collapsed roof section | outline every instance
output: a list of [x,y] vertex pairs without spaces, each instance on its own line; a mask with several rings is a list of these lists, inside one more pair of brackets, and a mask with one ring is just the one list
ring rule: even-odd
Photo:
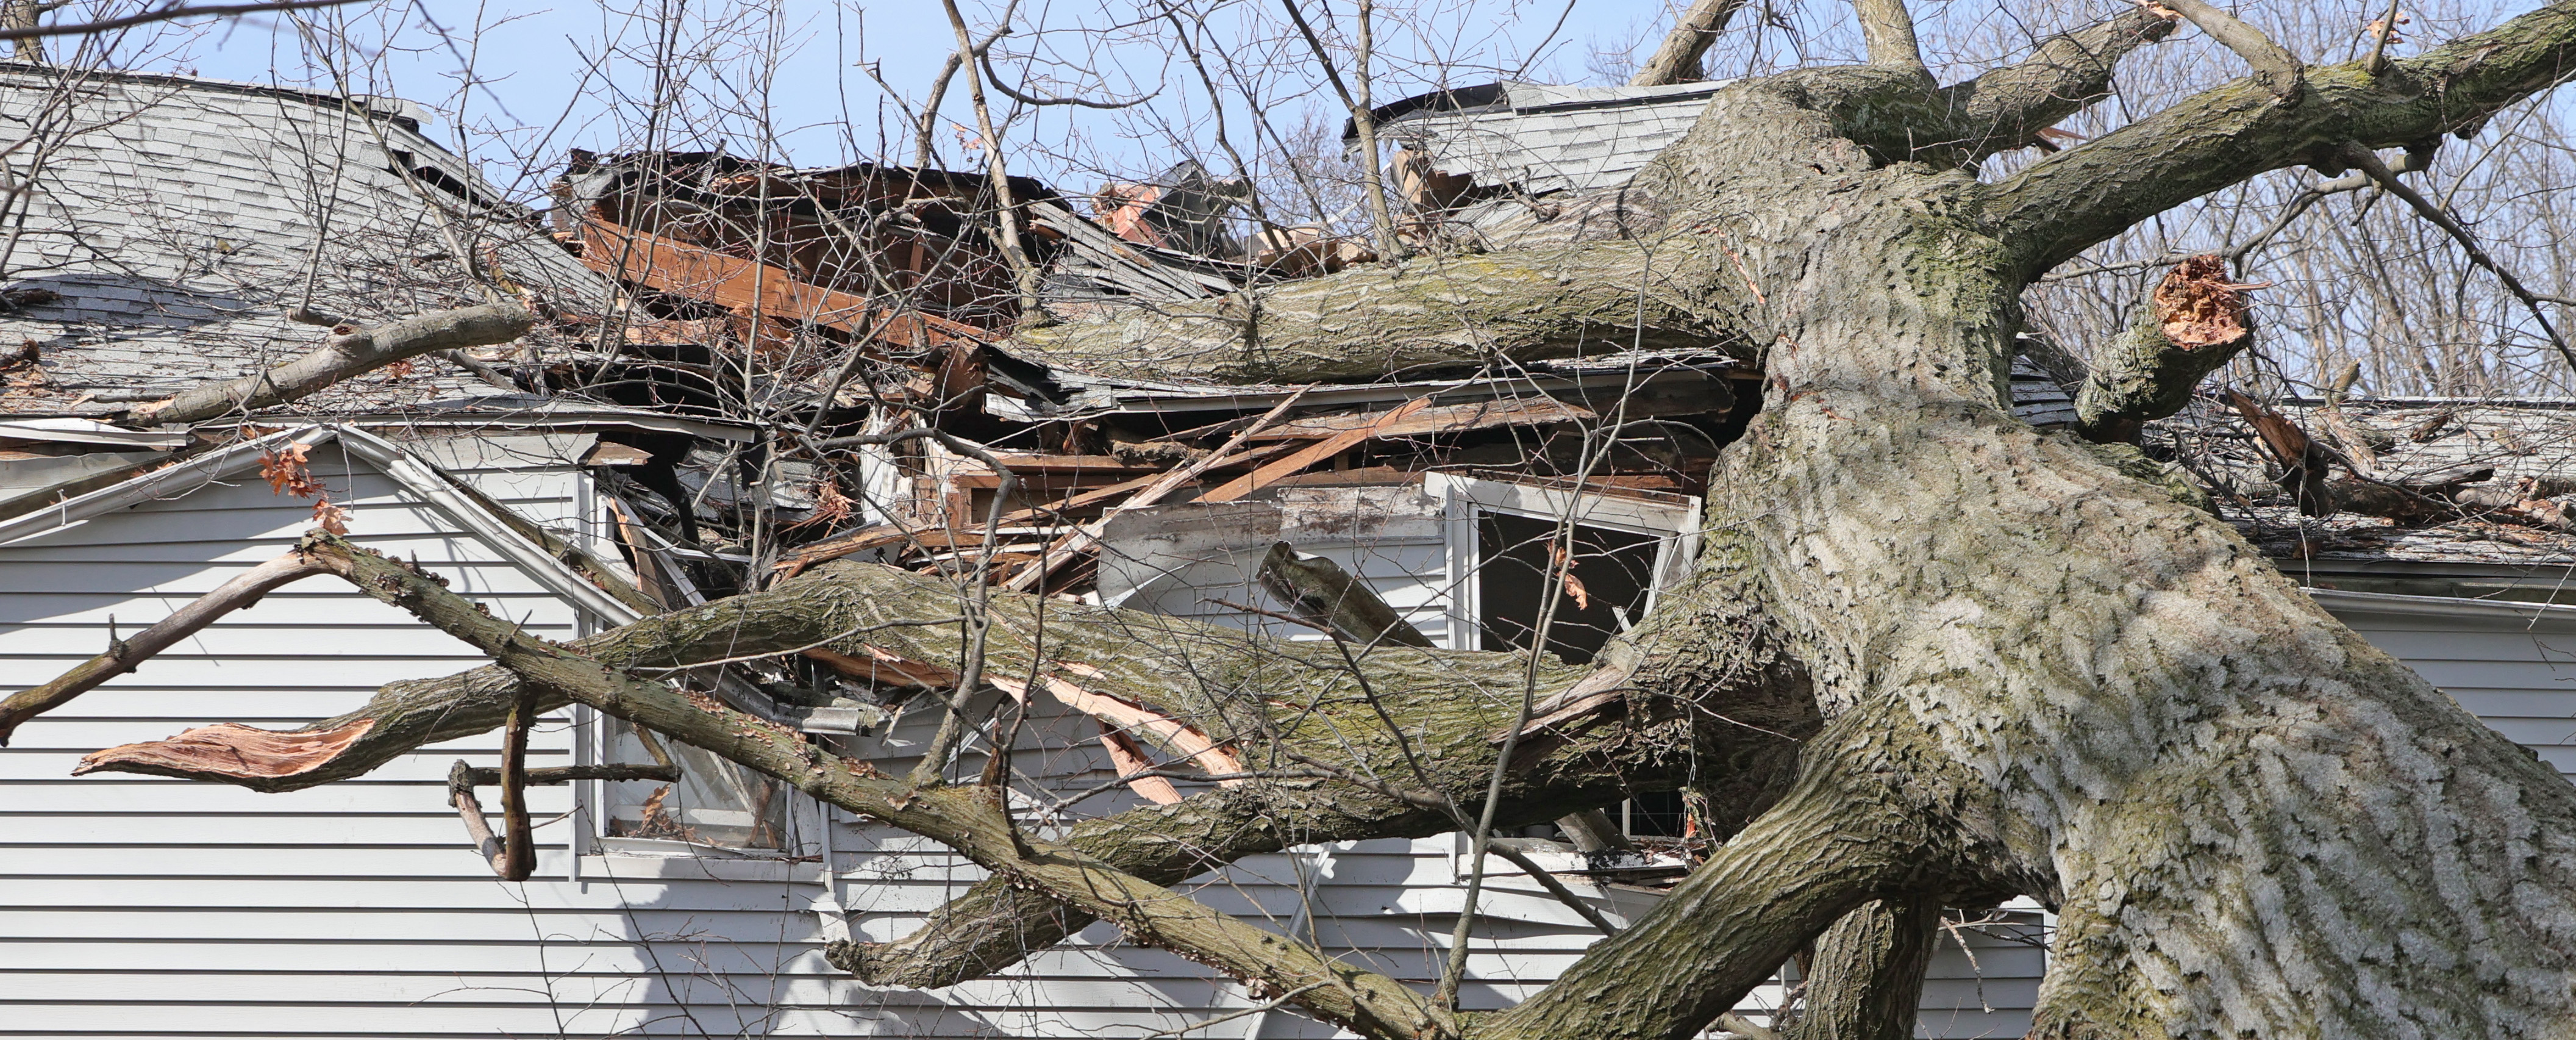
[[[2437,595],[2531,597],[2523,582],[2502,580],[2508,571],[2529,571],[2547,584],[2560,584],[2576,553],[2576,399],[2306,398],[2264,403],[2231,393],[2197,400],[2183,413],[2150,426],[2146,445],[2152,453],[2174,460],[2214,495],[2214,507],[2271,556],[2295,561],[2292,570],[2343,589]],[[2542,589],[2541,597],[2568,603],[2576,594]]]

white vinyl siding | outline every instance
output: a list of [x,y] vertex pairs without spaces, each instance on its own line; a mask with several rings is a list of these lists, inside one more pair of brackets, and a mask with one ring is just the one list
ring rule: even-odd
[[[459,740],[400,758],[364,778],[286,794],[123,774],[67,775],[83,753],[225,720],[285,730],[359,706],[382,682],[450,674],[484,662],[474,650],[324,576],[285,587],[53,714],[29,722],[0,756],[0,1036],[448,1036],[767,1035],[773,1031],[840,1031],[854,988],[820,960],[811,901],[821,885],[788,883],[784,864],[753,864],[778,881],[653,878],[658,861],[622,856],[584,856],[578,881],[564,844],[576,826],[568,787],[531,790],[541,856],[535,881],[507,886],[469,849],[443,789],[450,761],[497,762],[498,733]],[[128,634],[245,568],[284,552],[310,523],[310,502],[276,496],[253,473],[167,501],[149,502],[0,548],[0,689],[33,686],[106,647],[109,616]],[[493,549],[335,445],[313,450],[312,470],[351,511],[352,539],[446,575],[455,589],[551,638],[577,635],[575,611]],[[459,475],[520,513],[574,535],[584,514],[584,477],[551,448],[552,462],[487,451],[479,461],[414,442],[421,456],[469,465]],[[578,736],[559,714],[532,736],[533,765],[573,762]]]

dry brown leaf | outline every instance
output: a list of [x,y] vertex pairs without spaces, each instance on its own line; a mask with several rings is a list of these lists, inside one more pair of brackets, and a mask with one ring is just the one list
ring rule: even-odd
[[320,498],[315,501],[313,515],[315,525],[328,533],[336,535],[345,535],[349,533],[348,523],[350,516],[345,509],[332,503],[326,498]]
[[1554,563],[1560,571],[1565,592],[1574,598],[1579,610],[1588,610],[1590,606],[1588,590],[1575,573],[1575,562],[1562,545],[1551,545],[1551,554]]
[[308,462],[309,446],[291,442],[262,453],[260,474],[271,486],[274,494],[314,497],[326,495],[326,487],[312,476]]

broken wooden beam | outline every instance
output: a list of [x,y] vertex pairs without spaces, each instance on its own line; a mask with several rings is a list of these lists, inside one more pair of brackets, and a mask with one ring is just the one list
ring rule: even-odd
[[1296,615],[1321,630],[1364,648],[1390,644],[1431,649],[1433,643],[1363,583],[1326,557],[1300,555],[1288,542],[1276,541],[1269,549],[1257,575],[1264,588]]
[[1308,417],[1284,423],[1256,435],[1255,441],[1299,440],[1324,438],[1368,428],[1372,438],[1435,435],[1514,425],[1535,425],[1596,420],[1600,417],[1590,408],[1542,398],[1491,399],[1473,403],[1424,407],[1401,419],[1389,421],[1389,413],[1340,414]]
[[1216,503],[1236,500],[1282,478],[1301,472],[1319,462],[1381,435],[1380,430],[1394,427],[1429,405],[1428,397],[1416,399],[1385,413],[1366,425],[1334,434],[1209,492],[1197,501]]
[[594,216],[584,221],[582,261],[601,273],[660,291],[721,305],[740,314],[799,320],[915,348],[981,340],[984,329],[918,312],[898,312],[871,304],[868,298],[805,283],[786,269],[622,226]]

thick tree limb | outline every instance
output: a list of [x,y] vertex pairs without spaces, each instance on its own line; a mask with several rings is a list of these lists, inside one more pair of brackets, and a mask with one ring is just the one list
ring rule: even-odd
[[2306,92],[2299,106],[2280,106],[2265,84],[2250,77],[2214,88],[2098,139],[2042,160],[1991,188],[1989,231],[2007,245],[2017,277],[2031,278],[2159,212],[2273,169],[2318,162],[2333,165],[2345,142],[2389,148],[2474,129],[2497,110],[2576,76],[2576,4],[2562,0],[2410,59],[2395,61],[2376,79],[2357,63],[2305,70]]
[[1630,81],[1631,86],[1661,86],[1693,81],[1703,77],[1701,59],[1718,34],[1722,33],[1736,11],[1742,7],[1744,0],[1696,0],[1683,14],[1652,56],[1635,73]]
[[340,325],[321,348],[267,372],[200,385],[165,401],[135,407],[129,415],[138,424],[194,423],[237,411],[250,411],[297,400],[358,374],[402,360],[438,351],[510,342],[531,330],[535,316],[519,303],[502,302],[421,314],[365,330]]
[[1851,0],[1863,34],[1868,61],[1872,64],[1929,75],[1921,55],[1912,18],[1903,0]]
[[[1761,811],[1786,782],[1798,736],[1815,725],[1803,680],[1760,636],[1745,597],[1700,583],[1668,591],[1671,602],[1696,606],[1645,624],[1611,649],[1634,706],[1532,734],[1502,799],[1501,826],[1524,826],[1614,801],[1630,791],[1672,789],[1696,768],[1726,831]],[[1270,769],[1297,763],[1270,756],[1276,746],[1365,775],[1413,776],[1405,757],[1384,745],[1345,746],[1334,734],[1379,732],[1384,726],[1330,646],[1277,640],[1171,618],[1040,602],[1035,596],[995,594],[990,676],[1042,675],[1172,712]],[[603,666],[669,668],[832,641],[846,659],[893,657],[951,669],[960,664],[955,584],[893,569],[834,561],[767,591],[651,618],[568,645]],[[363,709],[290,735],[226,725],[92,755],[83,770],[142,771],[284,791],[356,775],[418,746],[500,726],[520,687],[505,668],[487,667],[447,678],[391,684]],[[1067,841],[1120,870],[1167,885],[1238,858],[1312,841],[1436,834],[1456,826],[1447,816],[1361,785],[1327,780],[1303,784],[1257,781],[1078,825]],[[1366,658],[1381,703],[1432,765],[1423,786],[1461,798],[1481,790],[1496,753],[1486,738],[1518,705],[1479,691],[1516,688],[1525,666],[1517,655],[1420,651],[1385,647]],[[998,879],[978,885],[901,943],[847,947],[835,960],[876,983],[941,986],[995,971],[1091,922],[1091,914]],[[1205,692],[1211,675],[1230,688],[1256,690],[1300,725],[1280,729],[1252,705]],[[1586,673],[1544,666],[1541,682],[1561,687]],[[1098,662],[1082,675],[1055,662]],[[1139,643],[1165,648],[1169,655],[1137,655]],[[540,690],[540,705],[566,702]],[[1042,634],[1047,658],[1031,654]]]
[[108,650],[48,683],[16,693],[0,703],[0,746],[5,746],[17,727],[30,718],[61,705],[108,680],[134,670],[136,665],[228,614],[253,605],[270,590],[326,571],[298,550],[267,561],[230,580],[127,639],[114,640]]
[[2040,133],[2110,95],[2112,75],[2119,60],[2134,50],[2169,37],[2177,21],[2141,6],[2099,24],[2044,40],[2030,57],[1941,90],[1954,123],[1972,160],[2030,145],[2056,149]]
[[789,783],[816,798],[950,845],[993,873],[1033,887],[1118,925],[1137,941],[1163,946],[1277,992],[1299,991],[1298,1003],[1325,1019],[1377,1037],[1455,1036],[1458,1030],[1449,1015],[1390,978],[1340,965],[1305,945],[1234,919],[1192,899],[1113,868],[1073,846],[1031,837],[1008,819],[988,787],[919,787],[877,773],[870,765],[824,753],[795,731],[621,671],[573,650],[526,634],[403,564],[359,549],[332,536],[315,534],[303,543],[307,553],[365,592],[475,646],[543,695],[584,704],[673,737]]
[[1913,1040],[1925,978],[1938,934],[1941,910],[1937,902],[1921,898],[1890,897],[1872,901],[1844,915],[1818,939],[1808,978],[1806,1007],[1791,1035],[1792,1040]]
[[1163,380],[1196,379],[1235,383],[1368,381],[1399,373],[1459,370],[1490,356],[1525,361],[1628,348],[1705,350],[1731,344],[1727,328],[1692,290],[1716,283],[1704,258],[1680,249],[1649,253],[1633,242],[1609,241],[1561,251],[1520,251],[1418,258],[1394,267],[1367,266],[1266,291],[1257,319],[1246,315],[1235,296],[1166,307],[1169,316],[1130,315],[1021,331],[1002,348],[1083,371]]
[[1716,851],[1645,917],[1618,935],[1595,945],[1549,988],[1488,1020],[1496,1035],[1549,1040],[1686,1037],[1694,1034],[1771,976],[1790,955],[1844,914],[1891,887],[1939,868],[1921,827],[1868,789],[1868,772],[1836,753],[1811,751],[1796,786],[1780,803]]

